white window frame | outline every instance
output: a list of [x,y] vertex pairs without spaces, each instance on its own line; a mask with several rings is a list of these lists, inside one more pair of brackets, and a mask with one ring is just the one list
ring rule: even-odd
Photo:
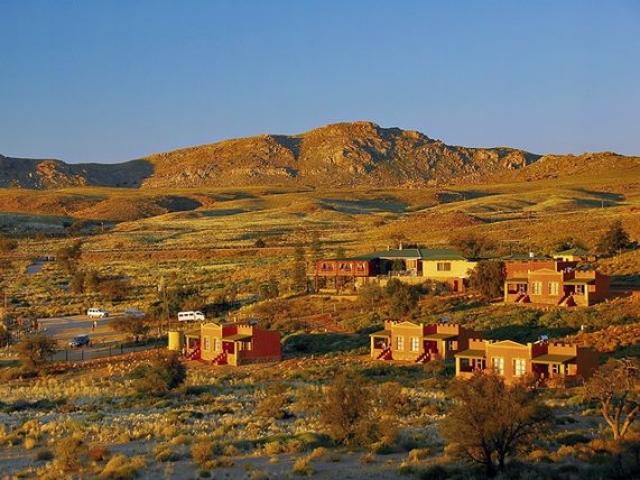
[[502,375],[504,374],[504,358],[502,357],[492,357],[491,361],[492,367],[492,368],[497,374]]
[[396,350],[402,351],[403,349],[404,351],[404,336],[396,336]]
[[542,282],[538,281],[532,281],[531,284],[531,294],[535,295],[539,295],[542,294]]
[[516,358],[513,360],[514,376],[520,377],[525,375],[526,373],[527,364],[526,363],[526,359],[520,358]]
[[419,337],[411,337],[410,346],[411,351],[414,352],[418,352],[419,350]]

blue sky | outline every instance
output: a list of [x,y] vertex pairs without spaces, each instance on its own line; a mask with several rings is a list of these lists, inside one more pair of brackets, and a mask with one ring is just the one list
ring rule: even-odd
[[131,0],[0,0],[0,153],[7,156],[60,159],[69,162],[121,162],[162,151],[264,133],[297,134],[328,123],[368,119],[382,126],[416,130],[450,144],[479,147],[510,146],[538,153],[576,153],[605,150],[640,156],[640,1],[547,1],[305,0],[201,1]]

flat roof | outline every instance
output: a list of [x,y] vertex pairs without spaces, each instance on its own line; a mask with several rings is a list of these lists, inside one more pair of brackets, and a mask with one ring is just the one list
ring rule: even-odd
[[390,337],[391,335],[391,330],[382,330],[370,334],[371,337]]
[[225,341],[229,340],[234,341],[238,341],[247,340],[252,338],[252,335],[246,334],[234,334],[223,338],[222,340]]
[[545,354],[540,356],[539,356],[532,359],[532,363],[553,364],[564,363],[572,361],[576,359],[575,355],[546,354]]
[[568,280],[564,281],[565,286],[566,285],[581,285],[592,284],[596,282],[593,278],[589,279],[585,279],[575,278]]
[[458,336],[458,334],[438,333],[434,333],[432,334],[428,334],[424,336],[424,339],[429,340],[445,340],[453,338]]
[[468,358],[484,358],[485,356],[485,350],[471,349],[470,349],[454,354],[455,357]]

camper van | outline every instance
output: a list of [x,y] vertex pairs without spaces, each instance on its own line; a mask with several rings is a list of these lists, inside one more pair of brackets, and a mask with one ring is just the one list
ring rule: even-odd
[[205,316],[202,312],[198,311],[187,311],[183,312],[179,312],[178,315],[178,320],[181,321],[203,321],[205,320]]
[[87,312],[88,317],[93,317],[102,318],[109,317],[109,313],[106,311],[100,308],[89,308]]

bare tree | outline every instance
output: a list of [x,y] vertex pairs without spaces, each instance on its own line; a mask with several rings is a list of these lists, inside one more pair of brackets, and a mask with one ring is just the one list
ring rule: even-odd
[[595,400],[599,403],[601,412],[603,417],[611,429],[615,441],[622,439],[628,432],[640,412],[640,362],[635,358],[629,358],[615,359],[611,358],[607,363],[599,368],[585,385],[585,397],[589,400]]

